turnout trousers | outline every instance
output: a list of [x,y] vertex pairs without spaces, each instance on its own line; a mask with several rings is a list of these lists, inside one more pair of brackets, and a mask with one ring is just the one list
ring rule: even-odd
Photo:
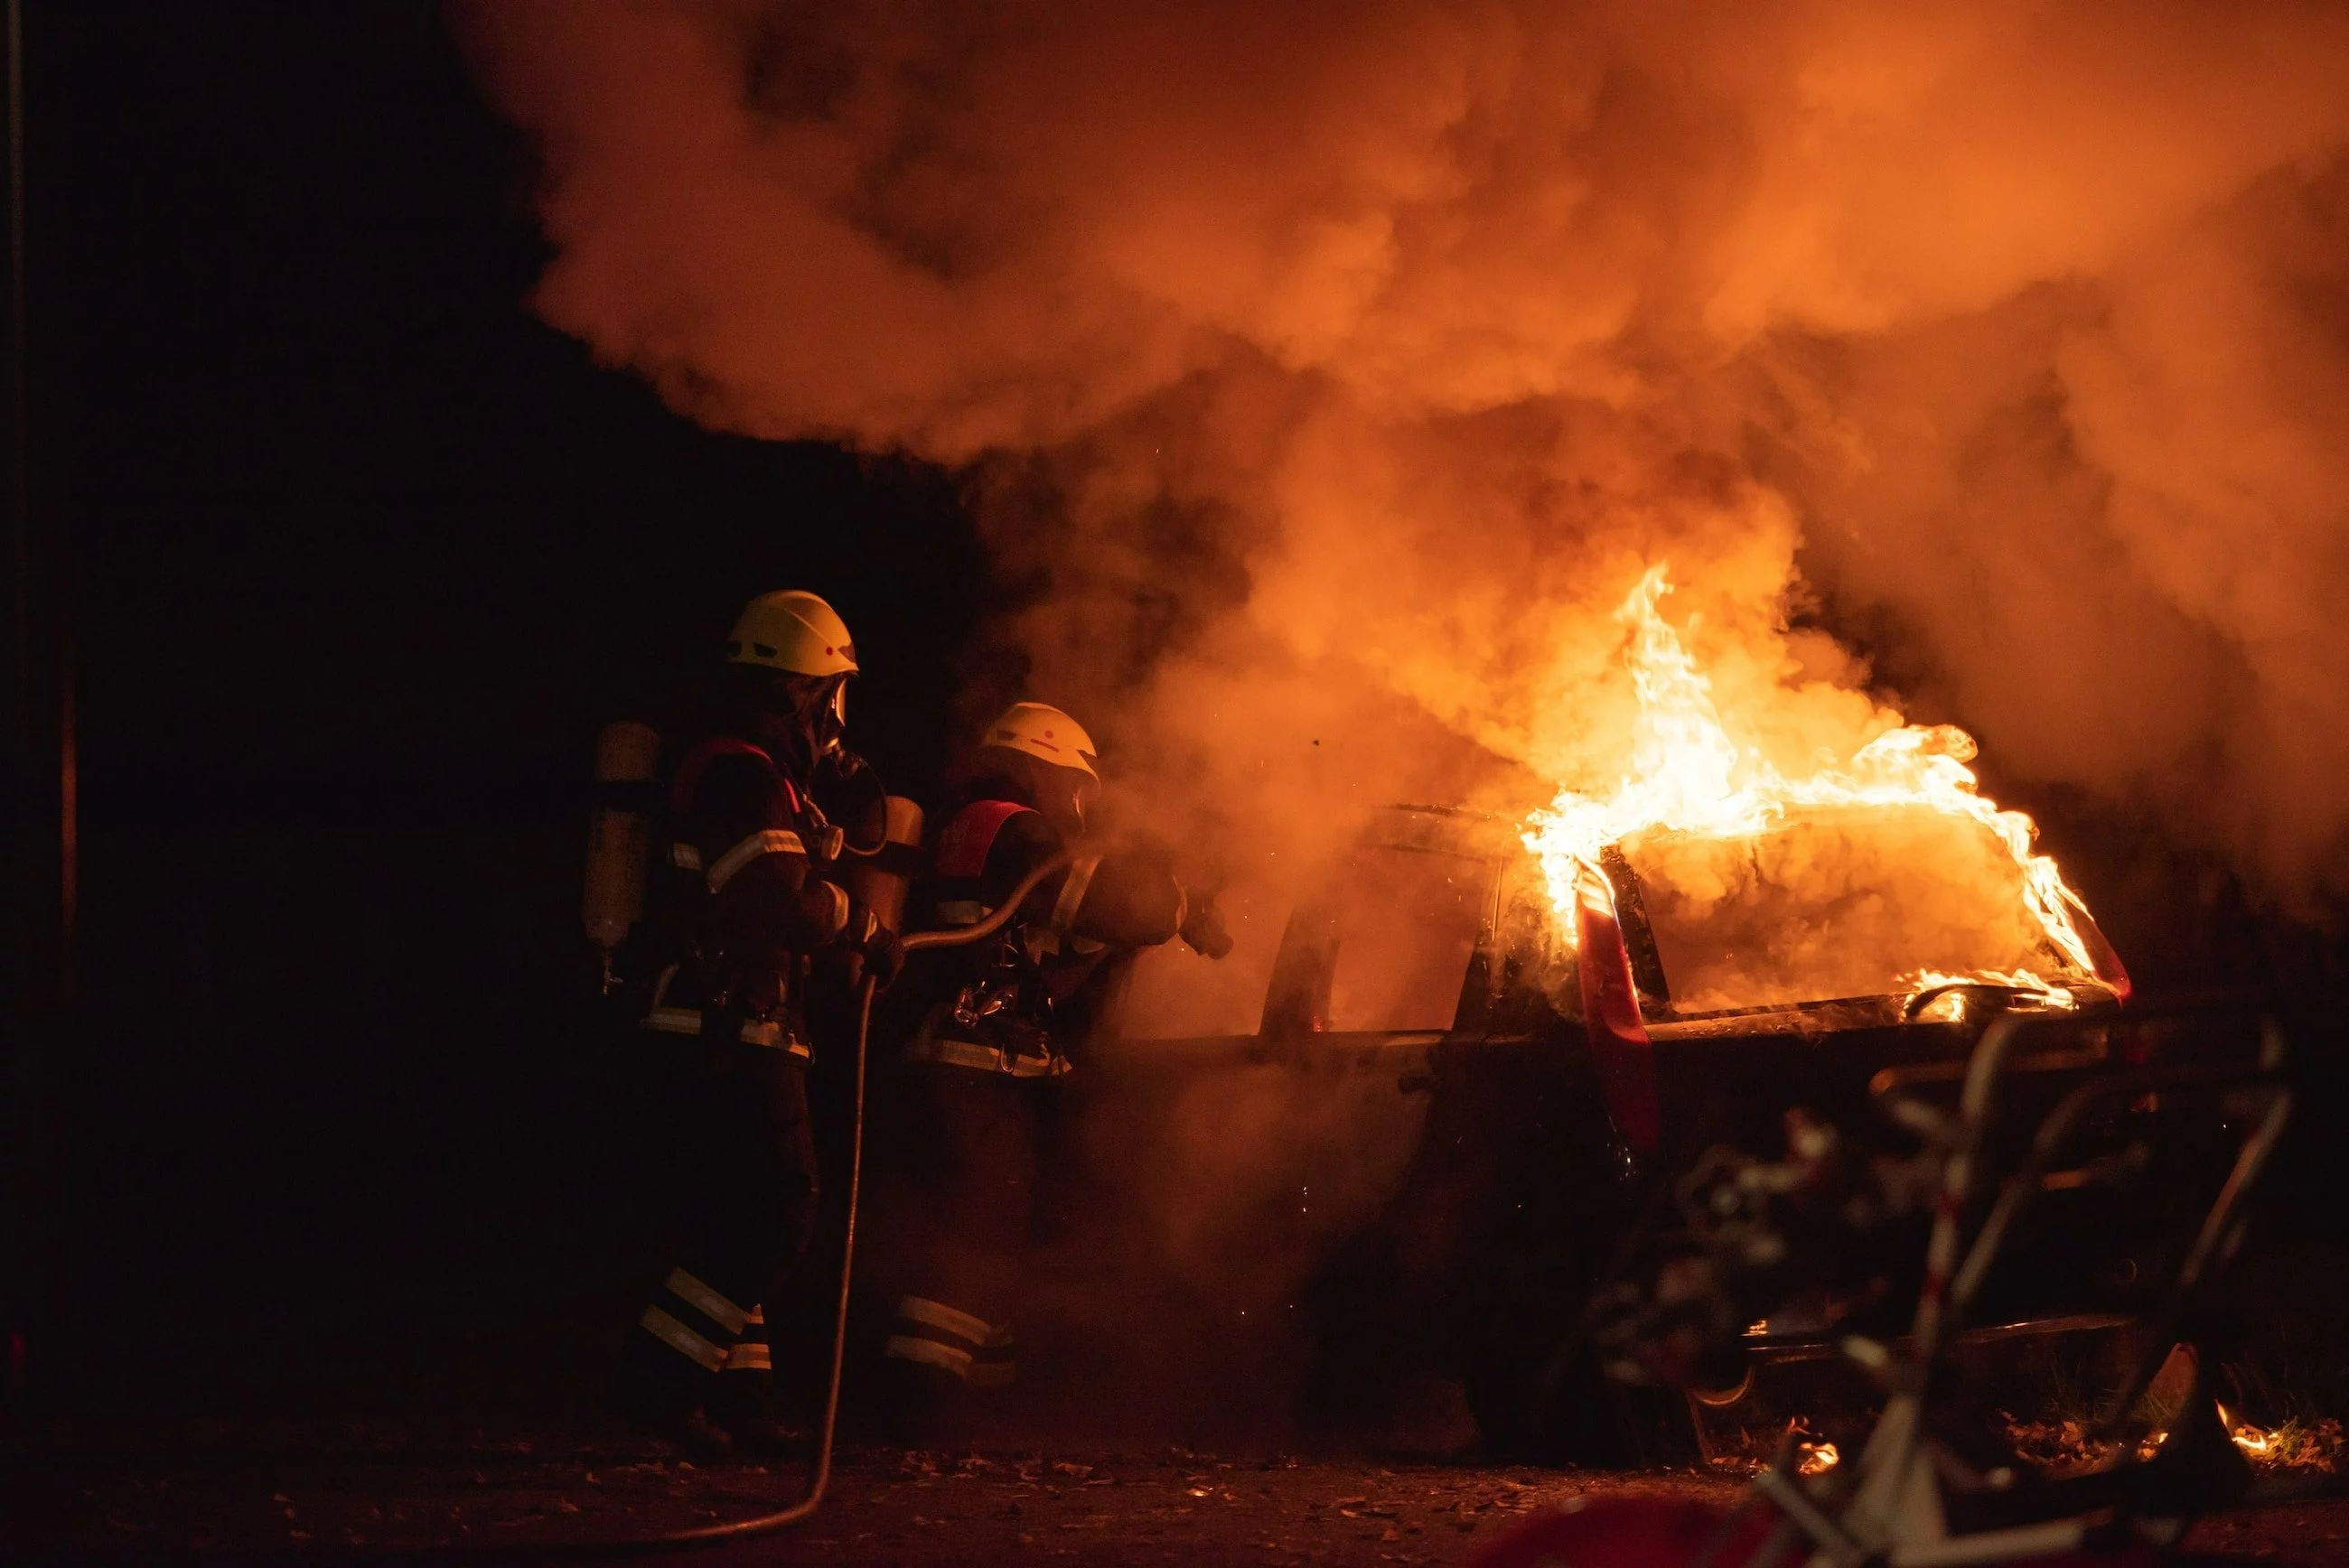
[[895,1304],[883,1354],[892,1361],[927,1367],[968,1387],[998,1387],[1011,1381],[1015,1368],[1013,1326],[1034,1229],[1039,1187],[1040,1145],[1049,1081],[933,1062],[905,1063],[913,1108],[928,1139],[905,1192],[903,1290]]
[[686,1085],[674,1149],[677,1181],[668,1203],[672,1264],[655,1288],[630,1336],[623,1367],[623,1394],[646,1416],[686,1413],[708,1404],[722,1369],[731,1377],[756,1375],[763,1396],[769,1364],[761,1305],[778,1301],[782,1282],[807,1248],[816,1216],[817,1165],[807,1102],[804,1057],[787,1049],[703,1037],[706,1064]]

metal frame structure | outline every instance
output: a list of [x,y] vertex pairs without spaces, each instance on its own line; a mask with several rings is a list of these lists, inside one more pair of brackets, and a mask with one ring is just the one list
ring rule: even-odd
[[[2082,1053],[2060,1050],[2021,1057],[2016,1047],[2030,1036],[2105,1027],[2112,1019],[2002,1018],[1984,1033],[1969,1062],[1954,1113],[1903,1093],[1940,1074],[1885,1073],[1875,1087],[1887,1112],[1922,1135],[1941,1167],[1924,1281],[1909,1336],[1893,1344],[1850,1338],[1837,1347],[1886,1390],[1886,1405],[1855,1465],[1814,1478],[1799,1474],[1791,1439],[1754,1481],[1754,1501],[1776,1520],[1748,1564],[1791,1562],[1797,1547],[1814,1568],[1882,1563],[1892,1568],[1925,1568],[2168,1544],[2182,1536],[2199,1502],[2240,1480],[2242,1464],[2218,1422],[2201,1364],[2165,1442],[2123,1441],[2115,1469],[2045,1481],[1987,1510],[1989,1522],[1952,1531],[1946,1506],[1952,1466],[1930,1433],[1929,1416],[1949,1377],[1947,1355],[2020,1215],[2042,1196],[2103,1179],[2095,1164],[2059,1169],[2080,1128],[2098,1108],[2155,1095],[2227,1093],[2259,1109],[2185,1254],[2139,1356],[2090,1429],[2093,1437],[2127,1439],[2133,1411],[2173,1344],[2192,1345],[2213,1284],[2242,1237],[2246,1202],[2281,1138],[2292,1108],[2283,1037],[2272,1019],[2258,1015],[2255,1060],[2145,1065],[2101,1074],[2066,1092],[2038,1123],[2023,1154],[1994,1186],[1984,1172],[1988,1136],[2011,1073],[2076,1068]],[[2206,1011],[2130,1015],[2133,1026],[2229,1016]],[[2231,1462],[2233,1476],[2209,1473]]]

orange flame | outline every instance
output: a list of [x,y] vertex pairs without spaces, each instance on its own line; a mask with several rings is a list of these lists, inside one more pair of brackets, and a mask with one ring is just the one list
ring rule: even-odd
[[2253,1423],[2240,1419],[2220,1402],[2217,1408],[2222,1426],[2227,1429],[2234,1444],[2248,1456],[2255,1459],[2266,1456],[2274,1445],[2274,1439],[2271,1433]]
[[[1665,563],[1651,565],[1615,614],[1629,634],[1622,656],[1638,702],[1628,765],[1615,787],[1604,795],[1565,789],[1529,818],[1523,840],[1539,861],[1568,944],[1574,942],[1571,914],[1578,890],[1594,886],[1604,848],[1651,830],[1725,840],[1758,835],[1784,820],[1790,808],[1929,808],[1978,823],[2002,845],[2021,872],[2022,897],[2064,968],[2085,978],[2096,968],[2072,913],[2085,908],[2050,857],[2034,852],[2035,825],[2025,813],[2001,809],[1982,797],[1967,762],[1977,751],[1971,735],[1952,726],[1903,726],[1879,733],[1844,757],[1822,756],[1812,772],[1792,776],[1737,731],[1716,706],[1712,682],[1659,606],[1671,587]],[[1973,979],[2034,991],[2050,1006],[2070,1006],[2071,989],[2023,968],[1951,975],[1920,968],[1902,978],[1912,988]]]

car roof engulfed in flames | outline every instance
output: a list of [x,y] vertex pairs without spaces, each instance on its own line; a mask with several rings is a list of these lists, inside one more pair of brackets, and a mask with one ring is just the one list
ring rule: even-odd
[[1921,805],[1868,806],[1795,810],[1760,832],[1733,837],[1651,830],[1609,846],[1603,858],[1646,1002],[1661,1002],[1675,1017],[1710,1016],[1862,997],[1910,996],[1933,986],[1959,982],[2003,986],[2043,1006],[2069,1006],[2082,990],[2111,987],[2053,940],[2031,910],[2019,866],[1995,837],[1974,820]]
[[[1958,1021],[1985,1006],[2066,1008],[2109,1004],[2128,995],[2127,974],[2084,907],[2070,912],[2092,963],[2085,966],[2049,939],[2023,901],[2020,872],[2005,846],[1976,821],[1922,805],[1816,808],[1790,813],[1763,832],[1733,838],[1651,830],[1606,846],[1599,858],[1643,1026],[1668,1033],[1812,1032],[1899,1023]],[[1580,1011],[1574,972],[1586,957],[1542,928],[1546,904],[1514,825],[1505,818],[1456,807],[1399,803],[1381,811],[1360,840],[1364,848],[1473,856],[1507,863],[1493,912],[1494,939],[1569,1013]]]

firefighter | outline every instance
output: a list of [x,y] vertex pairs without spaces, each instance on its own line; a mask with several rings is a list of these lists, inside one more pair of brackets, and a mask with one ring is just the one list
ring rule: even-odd
[[764,1314],[790,1266],[804,1250],[815,1218],[817,1168],[808,1114],[806,992],[814,963],[858,956],[879,985],[895,977],[903,949],[833,878],[844,837],[815,802],[817,790],[868,773],[843,744],[847,683],[859,668],[848,629],[824,600],[806,592],[764,593],[746,606],[726,643],[718,725],[678,763],[669,789],[667,841],[655,844],[656,883],[647,920],[641,1027],[669,1037],[687,1060],[673,1218],[674,1260],[629,1336],[619,1382],[627,1412],[704,1458],[775,1442]]
[[940,928],[980,923],[1035,870],[1067,856],[1067,868],[1045,878],[995,937],[920,956],[926,969],[905,989],[924,1007],[903,1049],[908,1097],[924,1125],[923,1166],[912,1174],[907,1291],[897,1299],[885,1344],[916,1418],[939,1397],[1011,1382],[1016,1360],[1011,1316],[1019,1294],[1020,1255],[1035,1218],[1041,1122],[1047,1104],[1122,967],[1138,951],[1181,936],[1200,953],[1220,959],[1232,945],[1212,896],[1179,882],[1163,856],[1147,850],[1105,854],[1088,837],[1088,820],[1099,785],[1092,739],[1063,711],[1026,701],[1001,714],[965,765],[932,860],[935,917]]

